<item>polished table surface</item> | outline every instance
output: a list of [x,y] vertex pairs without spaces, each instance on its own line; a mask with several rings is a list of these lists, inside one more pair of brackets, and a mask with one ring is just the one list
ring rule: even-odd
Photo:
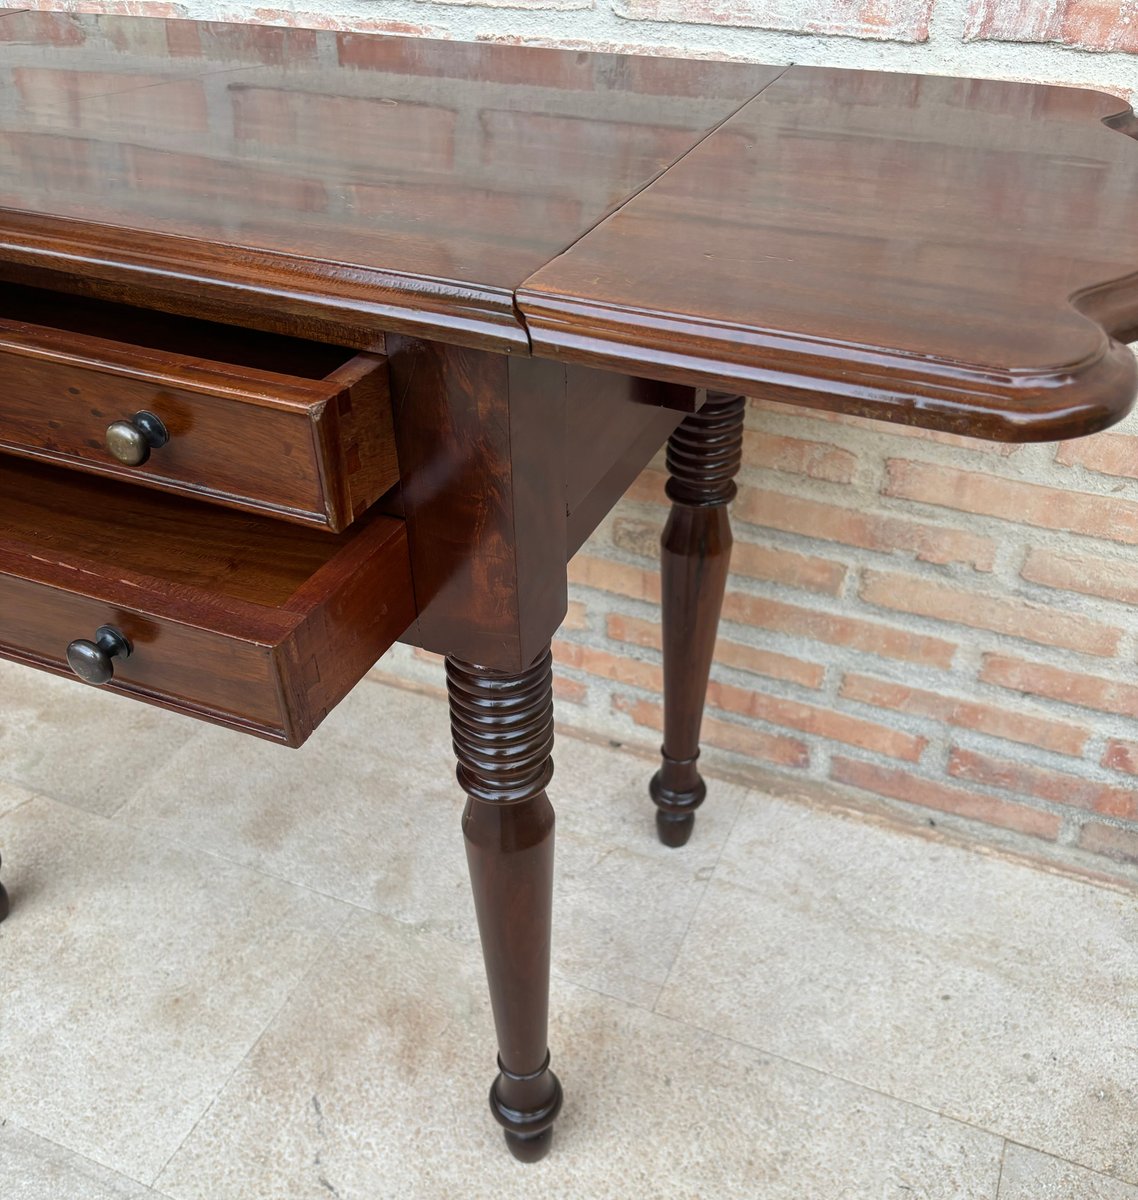
[[741,458],[745,393],[1002,441],[1090,435],[1126,415],[1138,394],[1136,362],[1124,342],[1138,330],[1138,125],[1122,101],[1085,90],[830,69],[699,62],[208,23],[0,10],[0,656],[297,746],[397,638],[444,654],[467,852],[500,1050],[490,1106],[517,1158],[546,1153],[562,1099],[547,1039],[553,862],[551,639],[567,612],[567,561],[666,441],[671,511],[661,543],[665,727],[660,768],[649,785],[661,841],[682,848],[707,790],[697,768],[700,726],[730,557],[729,504]]
[[1099,429],[1124,415],[1138,386],[1133,359],[1120,345],[1138,326],[1138,155],[1124,133],[1137,127],[1123,101],[1079,89],[880,73],[627,57],[286,29],[22,12],[0,22],[0,199],[6,231],[0,257],[123,283],[176,261],[182,289],[229,304],[267,297],[303,317],[335,316],[364,340],[377,321],[392,329],[702,385],[760,388],[775,397],[1005,440],[1055,439]]

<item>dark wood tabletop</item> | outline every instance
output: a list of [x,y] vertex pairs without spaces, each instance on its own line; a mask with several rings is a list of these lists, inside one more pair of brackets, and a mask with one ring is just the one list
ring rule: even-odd
[[1138,132],[1129,108],[1116,97],[1083,90],[992,81],[793,67],[653,185],[524,285],[519,297],[536,352],[686,382],[756,391],[773,398],[1005,440],[1049,440],[1095,431],[1124,416],[1138,387],[1134,357],[1120,342],[1138,336],[1138,145],[1118,131]]
[[494,348],[526,348],[526,336],[513,306],[515,288],[660,173],[780,73],[781,67],[631,57],[255,26],[29,12],[6,18],[0,30],[0,125],[0,204],[4,209],[1,257],[77,269],[121,280],[169,262],[219,295],[239,291],[283,298],[299,311],[348,311],[378,327]]
[[87,290],[192,315],[248,322],[370,349],[389,331],[517,354],[531,353],[685,385],[756,391],[769,397],[997,439],[1055,439],[1099,430],[1128,412],[1138,387],[1134,358],[1121,343],[1138,332],[1138,151],[1133,114],[1117,98],[1077,89],[882,73],[687,61],[198,22],[26,12],[5,16],[0,37],[0,268],[29,282]]

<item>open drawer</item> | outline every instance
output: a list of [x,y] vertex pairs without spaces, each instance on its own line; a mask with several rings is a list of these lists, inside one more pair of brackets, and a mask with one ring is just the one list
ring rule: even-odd
[[215,502],[341,531],[398,480],[385,356],[8,284],[0,284],[0,449]]
[[337,536],[142,490],[9,457],[0,457],[0,656],[66,674],[74,672],[111,690],[294,746],[299,745],[415,619],[407,543],[404,522],[372,511],[350,530]]

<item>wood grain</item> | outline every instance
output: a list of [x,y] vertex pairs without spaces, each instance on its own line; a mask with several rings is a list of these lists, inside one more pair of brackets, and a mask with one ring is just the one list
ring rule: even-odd
[[0,261],[65,271],[106,288],[159,287],[169,306],[191,313],[260,304],[306,318],[437,336],[470,345],[525,351],[528,342],[512,305],[515,286],[657,175],[780,72],[775,68],[191,22],[30,11],[6,18],[0,28],[0,89],[9,100],[0,111]]
[[[36,290],[0,285],[0,449],[165,490],[340,531],[398,481],[385,358],[152,313],[115,304],[61,298]],[[144,409],[158,415],[171,438],[140,467],[123,466],[105,449],[106,428]]]
[[1082,90],[987,81],[793,67],[667,173],[520,288],[518,297],[536,353],[689,384],[760,393],[770,398],[999,440],[1051,440],[1095,432],[1124,416],[1138,391],[1135,361],[1122,342],[1138,335],[1138,225],[1132,215],[1138,188],[1138,145],[1120,133],[1136,129],[1133,114],[1117,98]]
[[401,521],[377,514],[364,518],[351,533],[336,536],[234,513],[16,459],[0,458],[0,655],[67,675],[64,652],[70,640],[92,637],[98,625],[113,624],[134,644],[134,654],[117,663],[110,690],[292,745],[300,745],[320,721],[410,624],[414,614],[405,529]]

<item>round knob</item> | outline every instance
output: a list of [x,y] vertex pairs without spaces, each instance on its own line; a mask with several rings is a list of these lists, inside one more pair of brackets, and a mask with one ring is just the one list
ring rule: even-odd
[[128,466],[140,466],[148,460],[152,449],[160,448],[169,441],[169,434],[161,419],[154,414],[145,410],[137,412],[130,420],[115,421],[107,427],[105,439],[107,451],[119,462]]
[[66,655],[69,666],[78,677],[95,686],[106,684],[114,677],[114,657],[128,658],[132,652],[132,645],[120,631],[110,626],[104,626],[97,629],[95,641],[82,639],[71,642],[67,648]]

